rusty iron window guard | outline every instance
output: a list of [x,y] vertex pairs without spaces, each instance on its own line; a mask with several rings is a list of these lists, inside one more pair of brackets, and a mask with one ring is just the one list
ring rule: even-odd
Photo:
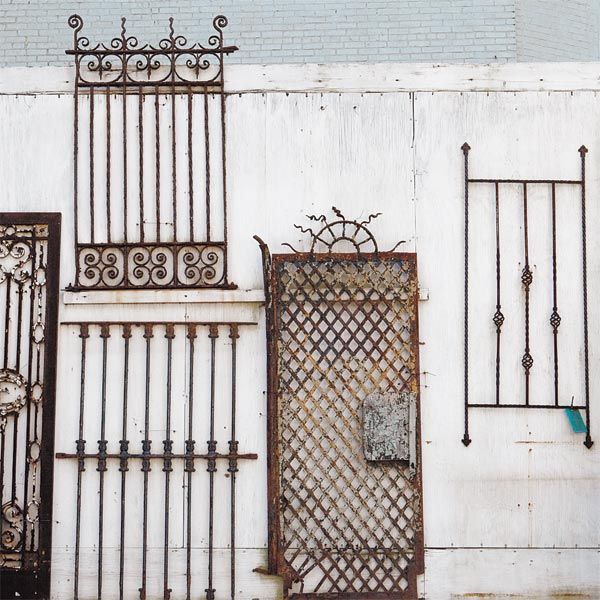
[[[80,558],[82,514],[89,508],[81,502],[84,482],[92,477],[85,477],[86,465],[95,464],[98,472],[98,553],[96,574],[97,584],[97,598],[101,600],[106,576],[103,569],[105,518],[105,476],[111,465],[120,472],[119,599],[127,598],[125,579],[132,572],[127,567],[126,521],[131,510],[128,500],[132,494],[141,493],[143,509],[139,531],[142,547],[139,598],[145,600],[148,596],[148,572],[149,532],[153,522],[163,528],[163,600],[171,597],[169,560],[173,550],[169,542],[171,485],[170,476],[176,463],[182,463],[185,481],[185,535],[186,571],[185,598],[193,597],[192,564],[194,524],[199,517],[192,512],[192,498],[206,492],[209,513],[201,516],[208,521],[206,599],[214,600],[216,592],[214,581],[214,543],[215,527],[229,527],[230,569],[230,598],[236,597],[236,480],[240,461],[258,459],[255,453],[240,452],[236,436],[237,392],[237,341],[240,336],[240,325],[235,323],[91,322],[65,323],[61,325],[76,327],[81,343],[79,410],[79,439],[75,441],[76,452],[56,452],[56,458],[77,460],[76,529],[74,533],[75,561],[73,583],[73,595],[76,600],[80,592]],[[217,345],[219,338],[229,339],[229,371],[231,379],[229,394],[229,439],[226,452],[219,451],[215,427],[217,368]],[[181,400],[175,396],[173,374],[179,355],[174,346],[181,337],[187,350],[180,360],[186,362],[187,380],[183,382],[188,400],[184,438],[173,436],[172,410],[173,403]],[[200,386],[208,387],[208,407],[209,438],[206,452],[197,452],[194,436],[194,414]],[[226,462],[230,488],[228,523],[215,522],[215,476],[222,461]],[[164,515],[158,517],[150,510],[149,475],[153,467],[161,465],[164,473]],[[133,424],[131,417],[135,397],[133,390],[137,382],[142,390],[144,419],[141,451],[130,451]],[[154,353],[163,350],[166,342],[166,355],[160,354],[165,382],[164,403],[151,405],[152,390],[157,373],[153,369]],[[99,435],[97,452],[86,450],[87,441],[83,439],[85,418],[91,418],[91,411],[99,411]],[[150,420],[157,411],[164,413],[165,428],[161,451],[151,451],[156,442],[150,438]],[[209,337],[209,374],[205,378],[198,373],[198,337],[203,334]],[[121,412],[121,440],[106,440],[107,414],[113,411]],[[120,344],[121,360],[118,373],[109,374],[109,345]],[[126,477],[133,464],[143,472],[143,488],[133,490]],[[198,491],[197,461],[205,462],[208,475],[208,490]],[[100,359],[100,364],[89,364],[89,341],[99,337],[100,351],[90,355]],[[94,370],[100,370],[101,389],[91,389],[86,381]],[[108,394],[109,378],[120,377],[121,394]],[[131,349],[132,341],[139,343],[137,355]],[[166,339],[158,349],[155,336]]]
[[224,58],[238,49],[224,44],[223,30],[227,23],[225,16],[217,16],[213,21],[214,32],[205,44],[189,44],[184,36],[175,34],[172,17],[169,21],[169,35],[156,45],[140,44],[137,38],[127,34],[125,17],[121,22],[121,33],[107,44],[91,44],[88,38],[81,35],[84,20],[74,13],[68,21],[73,31],[73,48],[66,53],[73,57],[75,66],[74,108],[74,236],[76,263],[75,281],[70,289],[198,288],[235,288],[228,278],[227,253],[226,106],[224,88]]
[[[590,430],[589,365],[588,334],[587,274],[586,207],[586,168],[585,161],[588,150],[583,144],[578,150],[580,157],[580,179],[526,179],[472,178],[469,173],[469,144],[465,142],[461,147],[464,157],[464,430],[462,442],[467,447],[472,442],[469,431],[469,410],[474,408],[575,409],[585,411],[586,436],[583,443],[589,449],[593,446]],[[495,213],[495,263],[496,299],[495,311],[491,318],[496,333],[495,367],[495,394],[494,403],[471,402],[469,385],[469,191],[473,184],[493,185],[494,191]],[[583,351],[584,402],[574,405],[560,401],[558,384],[559,375],[558,333],[561,320],[558,304],[557,289],[557,242],[556,193],[557,186],[574,186],[580,189],[581,232],[582,307]],[[505,184],[521,186],[522,192],[523,258],[524,264],[520,277],[523,288],[524,318],[524,347],[521,362],[525,379],[525,395],[523,403],[501,403],[500,384],[501,354],[501,333],[505,319],[501,302],[501,282],[500,189]],[[550,186],[552,240],[552,310],[548,320],[553,340],[553,403],[530,403],[530,377],[534,362],[530,344],[530,288],[534,282],[529,253],[529,241],[528,188],[534,185]]]

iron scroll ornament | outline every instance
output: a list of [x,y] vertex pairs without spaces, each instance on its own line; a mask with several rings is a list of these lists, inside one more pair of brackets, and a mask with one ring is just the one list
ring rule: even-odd
[[[306,215],[310,221],[321,224],[321,229],[315,232],[312,228],[295,224],[294,227],[302,232],[310,235],[312,239],[309,255],[313,255],[318,243],[324,244],[327,253],[331,254],[337,245],[345,243],[353,247],[357,254],[372,253],[376,255],[380,253],[375,237],[367,227],[373,220],[379,217],[383,213],[374,213],[369,215],[366,220],[361,221],[348,219],[338,208],[332,205],[332,211],[338,219],[329,221],[325,215]],[[295,253],[302,253],[288,243],[281,244],[288,247]],[[401,240],[388,252],[393,252],[406,240]],[[262,240],[257,236],[253,237],[262,246]]]
[[224,46],[223,30],[229,22],[224,15],[217,15],[212,22],[215,33],[209,36],[206,46],[199,43],[189,44],[185,36],[175,34],[173,17],[169,17],[169,34],[155,45],[149,44],[140,44],[136,36],[127,35],[125,16],[121,18],[121,32],[108,43],[91,44],[89,38],[80,34],[84,24],[82,17],[75,13],[68,18],[68,24],[73,30],[73,48],[65,53],[75,56],[78,84],[83,86],[88,85],[121,86],[154,86],[162,84],[188,87],[193,86],[222,85],[222,56],[235,52],[238,48],[234,46]]

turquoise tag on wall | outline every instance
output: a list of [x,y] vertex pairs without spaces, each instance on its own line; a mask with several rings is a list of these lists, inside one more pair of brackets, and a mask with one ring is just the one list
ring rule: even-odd
[[570,408],[564,408],[565,412],[568,418],[571,428],[574,433],[587,433],[587,428],[583,419],[578,409]]

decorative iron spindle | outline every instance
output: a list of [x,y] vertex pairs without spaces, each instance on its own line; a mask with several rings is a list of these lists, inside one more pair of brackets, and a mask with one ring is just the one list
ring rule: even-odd
[[493,321],[496,328],[496,404],[500,404],[500,366],[501,344],[501,331],[504,320],[504,316],[501,309],[501,266],[500,243],[500,219],[499,196],[499,186],[497,182],[495,185],[495,222],[496,244],[496,309],[493,317]]
[[126,475],[128,471],[128,452],[129,448],[128,433],[128,421],[127,423],[128,409],[129,375],[129,348],[131,336],[131,325],[127,323],[122,326],[122,335],[124,342],[123,383],[122,426],[122,436],[119,443],[120,453],[119,471],[121,472],[121,492],[120,515],[120,536],[119,569],[119,599],[123,600],[124,596],[125,532],[126,506]]
[[553,304],[552,311],[549,322],[552,328],[553,336],[553,352],[554,374],[554,393],[555,405],[559,405],[558,377],[559,379],[558,360],[558,329],[560,325],[561,319],[558,309],[557,276],[557,258],[556,235],[556,184],[553,183],[551,188],[552,200],[551,214],[552,224],[552,288]]
[[[469,408],[507,408],[556,409],[571,408],[584,411],[587,431],[584,443],[586,447],[591,448],[589,392],[589,354],[587,296],[586,198],[585,161],[587,150],[584,145],[579,148],[581,167],[581,179],[509,179],[473,178],[469,176],[468,162],[470,146],[465,142],[461,148],[464,156],[464,278],[465,285],[464,318],[464,434],[462,441],[466,447],[472,442],[469,433]],[[495,189],[496,221],[496,311],[493,317],[496,334],[496,396],[494,402],[471,402],[469,394],[469,208],[469,190],[475,184],[493,184]],[[556,191],[558,186],[569,188],[578,186],[581,191],[581,238],[583,322],[583,339],[585,403],[572,404],[559,401],[559,384],[558,335],[561,318],[558,308],[558,277]],[[522,403],[514,402],[506,403],[500,401],[500,336],[505,317],[501,310],[500,289],[501,242],[500,237],[500,201],[499,188],[506,184],[519,186],[522,191],[522,214],[524,267],[519,275],[523,288],[524,326],[524,349],[521,359],[525,382],[525,395]],[[530,259],[529,235],[530,226],[528,191],[532,185],[549,186],[551,209],[552,305],[549,323],[552,329],[553,363],[553,386],[554,390],[552,402],[531,402],[530,376],[534,363],[531,346],[530,309],[530,291],[534,280]]]
[[[185,37],[175,34],[173,18],[169,18],[169,34],[156,45],[141,44],[126,32],[126,20],[122,17],[120,34],[107,44],[92,44],[81,33],[84,21],[77,15],[71,15],[68,22],[73,31],[73,48],[67,51],[75,62],[74,188],[76,278],[72,289],[176,288],[197,287],[232,288],[227,271],[227,209],[224,57],[236,51],[237,47],[225,45],[223,31],[227,24],[226,17],[218,16],[213,20],[214,31],[206,45],[188,43]],[[193,148],[195,140],[193,122],[195,110],[203,112],[205,170],[194,168]],[[89,166],[89,189],[85,195],[79,185],[80,137],[87,135]],[[221,182],[211,176],[212,120],[218,120],[220,145],[212,148],[220,160]],[[145,163],[154,153],[154,190],[144,189]],[[128,120],[133,118],[137,127],[137,159],[130,150]],[[161,126],[165,120],[161,107],[168,107],[169,140],[161,147]],[[178,165],[180,143],[186,146],[187,166]],[[85,111],[90,115],[87,134],[78,124]],[[185,121],[186,136],[177,140],[177,121]],[[222,215],[222,225],[216,226],[210,214],[216,211]],[[161,191],[161,182],[167,175],[170,179],[169,192]],[[204,212],[206,231],[201,233],[197,217]],[[144,130],[153,131],[154,141],[144,141]],[[104,115],[98,119],[96,106],[104,101]],[[204,177],[204,199],[195,191]],[[170,162],[170,173],[164,173],[163,158]],[[104,121],[105,135],[99,136],[100,119]],[[154,111],[143,110],[147,98]],[[122,161],[122,169],[112,166],[116,159]],[[137,99],[137,116],[134,105],[128,98]],[[114,125],[119,119],[122,124],[119,132]],[[137,190],[132,177],[137,170]],[[120,193],[113,189],[120,179]],[[102,189],[106,198],[99,202]],[[100,232],[102,221],[107,226]],[[151,127],[144,127],[149,118]]]
[[239,329],[237,324],[231,324],[229,336],[231,340],[231,372],[232,376],[231,383],[231,438],[229,442],[229,451],[230,457],[228,471],[231,477],[230,508],[230,547],[231,551],[230,560],[230,585],[231,599],[235,600],[236,586],[235,572],[236,562],[235,550],[236,502],[236,473],[239,471],[237,461],[237,455],[239,447],[239,443],[236,438],[236,411],[237,401],[236,397],[237,393],[236,385],[237,373],[237,340],[239,337]]
[[533,274],[530,267],[529,261],[528,210],[527,183],[523,183],[523,220],[524,242],[524,256],[525,262],[521,277],[521,281],[523,285],[525,297],[524,303],[525,307],[524,322],[524,332],[525,344],[524,353],[521,361],[525,374],[525,404],[529,406],[530,400],[530,372],[534,362],[530,350],[530,334],[529,330],[530,324],[530,290],[533,280]]
[[153,337],[153,324],[145,324],[143,337],[146,341],[145,366],[145,395],[144,428],[144,439],[142,442],[142,464],[141,469],[143,473],[143,522],[142,527],[143,531],[142,542],[142,584],[139,589],[140,595],[140,600],[146,600],[147,569],[148,527],[148,479],[151,468],[150,463],[151,441],[149,437],[150,401],[151,377],[151,341]]

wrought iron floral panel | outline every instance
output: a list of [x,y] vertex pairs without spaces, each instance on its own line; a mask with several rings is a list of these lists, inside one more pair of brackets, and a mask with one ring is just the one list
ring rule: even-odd
[[74,29],[73,49],[67,51],[75,61],[74,122],[74,197],[76,276],[73,289],[93,289],[231,287],[227,270],[227,204],[224,57],[238,48],[224,44],[223,31],[228,19],[218,15],[213,21],[214,32],[205,44],[189,44],[184,36],[175,34],[172,17],[169,21],[169,34],[156,45],[143,44],[126,32],[126,19],[122,19],[121,33],[107,44],[93,44],[81,34],[84,21],[77,15],[71,15],[68,23]]
[[[338,220],[330,223],[323,217],[310,217],[323,226],[318,232],[307,230],[312,236],[311,252],[271,255],[261,240],[265,273],[268,327],[269,477],[269,570],[283,576],[286,598],[416,598],[416,576],[423,571],[421,482],[419,452],[417,284],[416,255],[381,251],[366,226],[372,217],[363,222],[349,221],[335,208]],[[379,393],[392,402],[411,401],[415,417],[410,427],[415,440],[408,460],[367,461],[364,450],[363,414]],[[400,427],[388,427],[394,449],[399,446],[404,435]],[[354,248],[355,252],[335,252],[343,246]],[[317,248],[324,246],[326,253],[314,253]]]
[[[462,443],[466,446],[470,446],[469,411],[475,408],[571,409],[584,411],[586,434],[583,444],[589,449],[593,444],[590,428],[589,351],[588,342],[586,186],[586,160],[587,148],[582,145],[578,150],[580,157],[580,177],[576,179],[525,179],[475,178],[469,175],[469,158],[470,146],[465,142],[461,148],[464,156],[464,379],[464,432]],[[469,196],[475,186],[493,186],[495,239],[495,263],[489,267],[495,275],[495,306],[489,322],[495,339],[494,399],[473,401],[470,389],[469,354],[470,349],[469,326],[470,290],[473,285],[470,281],[470,257],[471,241],[469,231],[469,220],[472,200]],[[583,398],[574,404],[573,397],[561,398],[559,391],[559,338],[561,315],[557,283],[559,268],[557,245],[557,234],[560,224],[557,214],[557,188],[573,189],[577,195],[577,217],[580,223],[579,238],[576,242],[580,258],[582,319],[580,325],[583,336],[582,353],[583,363]],[[504,244],[500,225],[504,208],[502,200],[504,186],[517,186],[520,190],[522,245],[521,268],[514,272],[522,286],[522,332],[523,340],[522,353],[519,357],[524,381],[524,396],[520,402],[513,399],[513,389],[507,390],[511,400],[507,402],[502,400],[501,380],[503,327],[507,318],[513,318],[514,313],[508,316],[502,302],[503,281],[501,268]],[[532,288],[535,284],[533,270],[534,260],[530,254],[530,238],[532,234],[532,224],[539,228],[538,216],[531,207],[528,195],[533,187],[547,187],[547,204],[550,208],[550,229],[551,295],[547,300],[548,311],[547,324],[552,337],[552,365],[553,393],[550,401],[532,402],[532,370],[536,368],[536,356],[531,343],[542,338],[543,333],[531,326],[532,308],[531,300]],[[570,294],[578,293],[570,288]]]
[[5,598],[47,598],[49,591],[54,425],[54,401],[60,224],[60,215],[1,213],[0,218],[0,319],[2,323],[0,339],[0,473],[0,597]]

